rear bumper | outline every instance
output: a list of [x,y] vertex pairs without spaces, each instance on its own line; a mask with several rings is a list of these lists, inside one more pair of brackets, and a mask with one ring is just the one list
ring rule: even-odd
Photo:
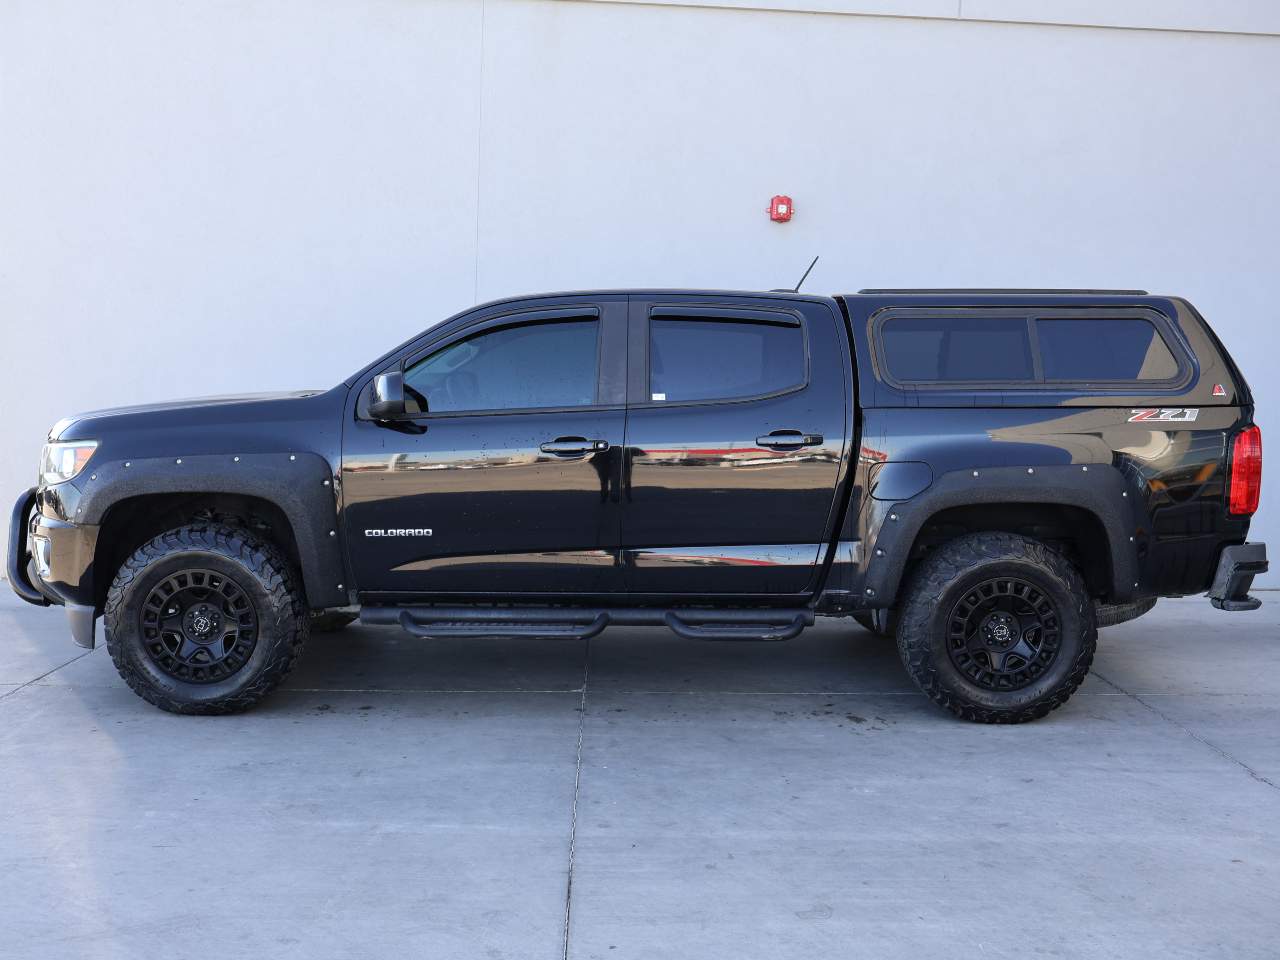
[[1247,543],[1224,547],[1208,597],[1215,608],[1228,611],[1256,610],[1261,604],[1260,599],[1247,595],[1255,575],[1267,572],[1269,566],[1266,555],[1266,545],[1262,543]]
[[40,510],[41,494],[39,488],[31,488],[22,494],[15,503],[11,515],[6,565],[6,575],[14,592],[25,601],[39,606],[64,605],[75,643],[90,649],[94,647],[96,611],[93,600],[92,574],[98,527],[69,523],[46,515]]

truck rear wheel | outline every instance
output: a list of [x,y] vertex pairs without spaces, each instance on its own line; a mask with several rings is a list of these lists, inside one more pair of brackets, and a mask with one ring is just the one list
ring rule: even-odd
[[281,682],[298,660],[309,633],[309,619],[294,570],[285,557],[272,545],[240,527],[223,523],[197,523],[166,532],[138,549],[122,565],[108,593],[104,613],[107,648],[120,675],[139,696],[166,711],[183,714],[221,714],[239,712],[257,703]]
[[1078,570],[1066,558],[1038,541],[1005,532],[967,535],[944,544],[922,562],[912,577],[898,625],[898,649],[911,678],[932,700],[963,719],[988,723],[1018,723],[1040,718],[1065,703],[1087,675],[1096,647],[1094,603]]

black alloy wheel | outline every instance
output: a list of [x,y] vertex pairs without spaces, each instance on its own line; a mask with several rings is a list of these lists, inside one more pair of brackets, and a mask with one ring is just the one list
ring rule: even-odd
[[1042,542],[1016,534],[994,531],[962,535],[935,547],[913,570],[898,607],[897,642],[901,658],[912,679],[933,701],[963,719],[985,723],[1020,723],[1040,718],[1066,703],[1087,675],[1096,647],[1095,601],[1080,570],[1063,553]]
[[232,579],[210,569],[183,569],[157,583],[149,592],[139,611],[139,630],[149,657],[162,672],[176,679],[192,683],[210,683],[228,678],[247,663],[257,643],[257,616],[246,592]]
[[1059,616],[1053,601],[1032,583],[1017,577],[1001,577],[984,581],[965,592],[953,606],[948,621],[947,650],[952,663],[971,682],[987,690],[1008,691],[1020,689],[1032,683],[1054,663],[1061,645]]

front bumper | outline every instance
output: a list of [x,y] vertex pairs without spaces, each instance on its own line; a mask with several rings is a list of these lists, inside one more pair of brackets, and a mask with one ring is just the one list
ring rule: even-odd
[[47,607],[52,601],[34,587],[28,568],[33,559],[28,542],[28,518],[37,500],[37,488],[30,488],[19,497],[11,514],[7,555],[6,575],[14,592],[26,602]]
[[6,561],[6,575],[14,592],[25,601],[42,606],[56,604],[65,607],[75,643],[92,650],[95,643],[96,611],[93,598],[92,570],[98,527],[74,524],[47,515],[40,509],[42,501],[40,488],[30,488],[19,497],[12,510]]
[[1246,543],[1224,547],[1208,597],[1215,608],[1228,611],[1243,611],[1257,609],[1261,604],[1261,599],[1247,595],[1255,575],[1267,572],[1269,567],[1265,543]]

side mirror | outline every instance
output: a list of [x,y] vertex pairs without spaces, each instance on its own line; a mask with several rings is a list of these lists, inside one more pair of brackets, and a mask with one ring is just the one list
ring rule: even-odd
[[406,412],[403,376],[400,370],[378,375],[374,378],[372,397],[368,407],[370,416],[379,420],[390,420],[402,415]]

